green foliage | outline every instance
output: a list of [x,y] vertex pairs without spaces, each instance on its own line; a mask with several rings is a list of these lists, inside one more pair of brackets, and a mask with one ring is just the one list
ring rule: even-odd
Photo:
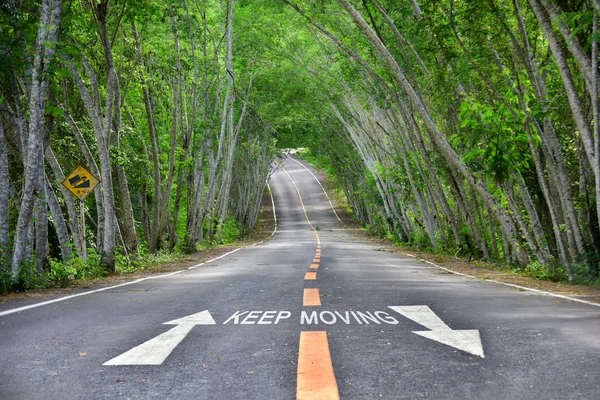
[[31,261],[23,262],[18,276],[16,280],[12,282],[12,290],[17,291],[29,290],[42,288],[46,286],[46,280],[44,276],[37,273],[35,263]]
[[[417,189],[422,191],[444,238],[452,239],[457,226],[449,226],[450,217],[424,183],[436,176],[458,226],[461,245],[447,239],[444,250],[481,255],[475,235],[489,243],[495,237],[501,254],[503,235],[484,218],[460,207],[485,206],[480,195],[472,192],[464,178],[440,152],[415,108],[376,51],[337,2],[299,0],[294,2],[362,58],[382,80],[375,79],[314,28],[306,29],[307,21],[282,2],[269,0],[238,0],[235,9],[233,71],[224,71],[224,5],[216,0],[193,2],[167,2],[155,0],[132,0],[108,3],[107,25],[121,89],[119,144],[111,142],[111,163],[125,169],[139,235],[145,236],[160,194],[154,192],[152,150],[145,96],[151,94],[162,188],[168,175],[173,110],[179,111],[175,152],[175,182],[171,190],[167,221],[173,221],[177,189],[182,189],[177,225],[167,230],[176,232],[175,252],[162,250],[152,256],[143,249],[135,262],[118,252],[115,265],[118,273],[130,273],[178,258],[188,231],[186,218],[194,192],[188,171],[203,170],[207,179],[210,161],[217,149],[227,75],[235,76],[235,121],[241,115],[241,104],[248,98],[248,123],[241,124],[234,173],[247,171],[236,164],[254,167],[261,153],[251,150],[250,131],[268,132],[256,140],[259,147],[306,148],[297,155],[323,170],[336,188],[337,196],[372,233],[428,250],[430,242],[422,227],[409,172]],[[580,177],[593,176],[582,156],[580,130],[575,126],[559,70],[537,21],[526,1],[518,11],[511,2],[468,2],[421,0],[422,18],[413,18],[411,2],[386,1],[382,5],[403,38],[399,40],[373,2],[353,2],[389,49],[424,103],[434,122],[465,164],[467,170],[507,213],[522,212],[526,224],[530,222],[521,198],[516,198],[517,210],[510,210],[498,183],[511,184],[511,176],[523,177],[540,217],[551,252],[556,248],[546,201],[533,162],[530,144],[540,152],[543,178],[552,186],[550,161],[562,154],[573,189],[585,186]],[[92,8],[72,1],[63,5],[60,41],[48,71],[50,100],[44,110],[51,129],[49,144],[65,173],[85,159],[66,118],[69,111],[97,163],[98,147],[90,119],[64,60],[71,56],[102,115],[107,93],[106,59]],[[27,89],[39,21],[39,1],[0,3],[0,47],[9,50],[0,60],[0,101],[3,105],[8,152],[10,182],[20,196],[24,173],[19,134],[12,119],[30,114]],[[375,148],[380,159],[365,161],[331,108],[348,115],[347,97],[383,112],[374,119],[399,111],[388,91],[395,93],[413,121],[393,121],[395,125],[413,125],[415,139],[392,132],[364,145]],[[103,276],[96,253],[90,252],[89,260],[51,261],[49,270],[40,278],[31,264],[25,265],[15,284],[7,261],[0,269],[0,291],[52,286]],[[553,23],[566,24],[589,56],[593,10],[590,2],[562,2],[563,15]],[[221,243],[193,243],[193,247],[231,243],[247,232],[243,212],[229,212],[232,217],[216,222],[213,214],[204,221],[204,231],[222,229]],[[577,282],[597,279],[596,253],[573,265]],[[540,279],[564,280],[563,269],[544,268],[536,262],[524,268],[524,273]],[[595,192],[579,189],[574,206],[581,217],[593,210]],[[537,135],[536,122],[543,130],[556,129],[557,147],[547,150]],[[570,61],[575,84],[584,103],[589,100],[576,62]],[[599,237],[597,224],[581,223],[587,245]],[[523,55],[528,54],[539,70],[544,91],[526,66]],[[94,221],[99,216],[93,195],[85,203],[87,215]],[[433,167],[421,173],[426,161],[414,147],[417,141],[425,148]],[[99,82],[98,93],[92,92],[91,76],[84,66],[84,57]],[[407,227],[390,217],[390,206],[402,211]],[[465,214],[475,219],[477,236],[461,220]],[[10,204],[10,229],[16,225],[18,204]],[[135,22],[143,49],[139,56],[132,31]],[[180,53],[175,52],[173,20],[178,25]],[[96,230],[89,223],[86,234],[90,244],[96,240]],[[390,198],[383,198],[377,184],[389,184]],[[400,153],[399,141],[409,158],[406,168]],[[526,38],[518,25],[521,17],[528,32]],[[56,240],[51,241],[51,254],[58,254]],[[379,181],[369,169],[374,161]],[[180,56],[182,68],[176,71],[175,60]],[[190,153],[185,153],[184,140],[190,141]],[[195,165],[195,157],[202,152],[205,158]],[[555,187],[550,191],[558,196],[563,188]],[[184,173],[178,188],[177,174]],[[57,197],[64,213],[64,199]],[[51,182],[57,194],[60,184]],[[232,188],[231,204],[237,199]],[[179,99],[172,97],[177,86]],[[46,171],[53,180],[50,166]]]
[[460,108],[460,127],[464,129],[458,134],[454,135],[452,142],[454,148],[463,149],[463,161],[473,169],[483,171],[497,182],[504,182],[512,171],[519,171],[529,167],[527,154],[528,150],[527,146],[529,139],[523,127],[526,117],[519,109],[516,98],[512,91],[513,88],[508,88],[504,94],[505,100],[516,106],[509,109],[505,104],[490,105],[478,102],[474,97],[470,97],[462,102]]
[[6,293],[11,290],[12,282],[12,277],[10,265],[8,262],[0,262],[0,294]]
[[162,249],[154,253],[149,253],[145,248],[136,261],[129,261],[122,255],[116,258],[116,272],[119,274],[129,274],[145,270],[158,265],[176,261],[182,257],[182,253],[174,251],[170,251],[167,249]]
[[91,249],[88,249],[88,257],[86,260],[76,257],[72,258],[66,264],[59,260],[51,260],[49,270],[44,274],[44,278],[48,286],[66,287],[71,282],[76,280],[81,281],[96,279],[107,275],[107,270],[102,267],[100,261],[102,257]]
[[564,269],[560,267],[545,267],[537,260],[526,266],[523,270],[519,269],[513,269],[513,272],[529,277],[540,280],[548,280],[554,282],[568,282],[568,277]]
[[222,231],[222,238],[220,244],[225,244],[232,243],[240,237],[240,227],[238,222],[234,219],[230,217],[231,218],[227,218],[223,224]]
[[600,286],[600,277],[598,277],[598,269],[600,266],[600,255],[595,253],[588,253],[580,255],[578,262],[571,264],[571,267],[573,271],[573,283],[578,284],[591,284],[595,286]]
[[305,160],[325,172],[327,176],[332,177],[336,177],[336,172],[329,156],[321,152],[316,151],[310,148],[304,148],[297,153],[297,154],[301,159]]

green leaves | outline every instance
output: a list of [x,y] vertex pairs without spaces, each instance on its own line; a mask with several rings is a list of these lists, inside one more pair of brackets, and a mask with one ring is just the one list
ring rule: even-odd
[[527,117],[517,106],[509,108],[505,105],[518,101],[510,88],[505,93],[505,101],[492,105],[480,103],[472,95],[461,102],[459,115],[461,131],[452,137],[452,143],[455,149],[463,150],[463,161],[472,168],[485,173],[497,182],[502,182],[507,178],[511,171],[519,171],[523,168],[529,167],[528,143],[529,139],[524,127],[524,123]]

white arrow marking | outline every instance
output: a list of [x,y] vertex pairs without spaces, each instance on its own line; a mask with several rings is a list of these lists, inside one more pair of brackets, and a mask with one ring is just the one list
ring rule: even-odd
[[433,331],[452,330],[427,306],[389,306],[389,308],[395,311],[421,325]]
[[161,365],[165,360],[177,346],[187,335],[195,325],[215,325],[216,323],[208,311],[205,311],[164,323],[164,325],[178,325],[163,334],[157,336],[138,346],[104,363],[105,366],[128,365]]
[[458,349],[480,357],[485,358],[481,341],[480,335],[478,330],[453,330],[448,326],[427,306],[389,306],[389,308],[425,327],[431,331],[414,331],[412,332],[421,336]]

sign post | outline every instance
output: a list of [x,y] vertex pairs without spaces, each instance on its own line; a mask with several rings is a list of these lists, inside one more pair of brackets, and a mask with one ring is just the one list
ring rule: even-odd
[[76,197],[80,200],[81,235],[83,253],[81,257],[86,258],[85,227],[85,217],[84,200],[94,189],[101,181],[83,166],[80,163],[61,183]]

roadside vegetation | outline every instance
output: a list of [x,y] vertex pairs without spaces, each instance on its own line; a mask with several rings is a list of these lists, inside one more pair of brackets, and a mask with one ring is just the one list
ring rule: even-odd
[[320,99],[324,109],[313,118],[314,129],[303,127],[311,138],[301,143],[290,133],[289,145],[307,147],[311,153],[306,157],[330,173],[345,195],[357,221],[369,231],[401,245],[473,261],[497,263],[519,273],[545,279],[598,285],[600,260],[600,157],[600,110],[598,102],[598,19],[600,8],[597,1],[567,2],[546,0],[465,2],[447,1],[358,2],[342,0],[325,4],[285,0],[306,22],[309,29],[330,52],[323,57],[328,68],[321,78],[329,77],[332,89]]
[[[337,206],[343,210],[347,223],[354,223],[367,234],[384,240],[393,245],[392,251],[398,250],[402,252],[416,253],[418,258],[437,263],[457,272],[461,272],[469,274],[474,274],[484,279],[490,279],[484,271],[492,271],[511,274],[532,279],[559,283],[600,286],[600,282],[580,279],[575,282],[571,281],[563,268],[557,267],[552,270],[544,267],[539,262],[534,262],[523,268],[518,265],[506,263],[502,260],[485,260],[475,258],[472,253],[466,254],[451,248],[446,248],[442,251],[434,252],[430,244],[426,241],[402,242],[399,238],[388,231],[384,232],[373,230],[370,225],[362,225],[356,216],[345,195],[344,191],[329,157],[323,155],[315,156],[310,149],[304,148],[294,153],[295,156],[309,162],[323,172],[325,180],[325,187],[335,199]],[[511,283],[520,283],[528,286],[527,282],[514,281]],[[472,267],[464,269],[465,264]],[[540,289],[548,289],[541,286]],[[502,277],[496,279],[503,280]],[[599,295],[594,292],[594,296]]]
[[[25,0],[0,3],[0,290],[35,287],[39,281],[60,285],[71,278],[131,269],[163,255],[187,254],[252,233],[256,226],[265,184],[282,148],[308,148],[310,160],[330,173],[359,223],[373,233],[404,245],[476,261],[500,263],[521,273],[562,281],[597,284],[600,272],[600,120],[598,56],[599,1],[517,0],[505,1],[397,0],[202,0]],[[82,204],[60,183],[79,164],[86,166],[101,182]]]

